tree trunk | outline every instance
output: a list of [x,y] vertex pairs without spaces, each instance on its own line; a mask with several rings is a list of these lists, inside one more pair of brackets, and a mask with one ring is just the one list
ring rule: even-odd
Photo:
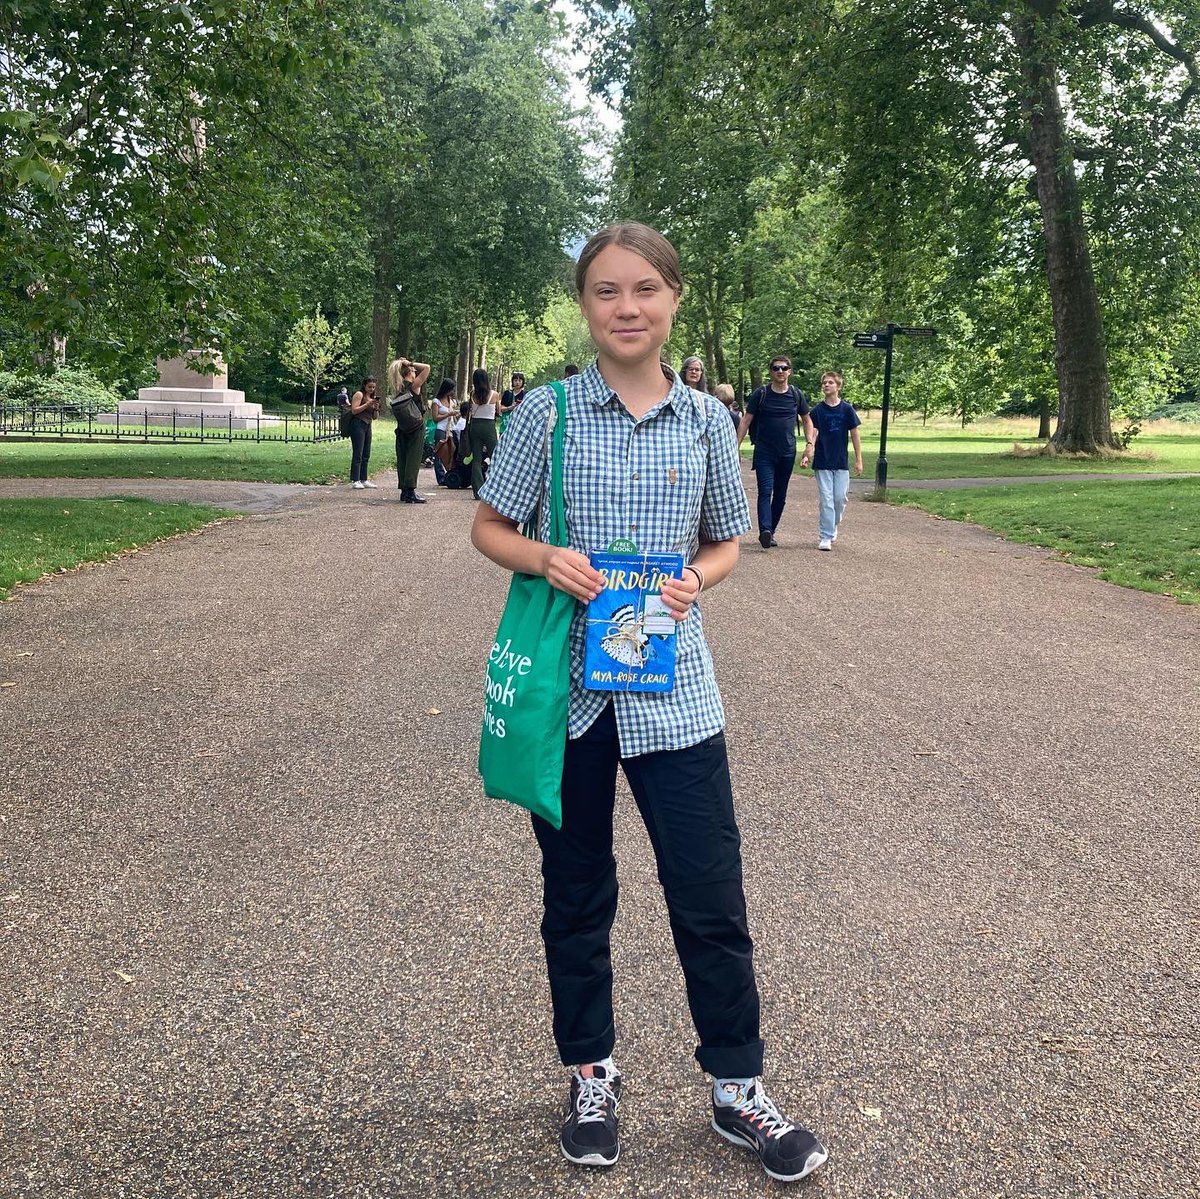
[[411,312],[407,304],[401,300],[398,305],[399,309],[398,316],[398,328],[396,342],[397,353],[406,357],[413,357],[412,342]]
[[1045,242],[1047,275],[1055,330],[1055,363],[1059,388],[1059,420],[1051,443],[1059,450],[1090,453],[1116,447],[1111,428],[1106,343],[1075,170],[1075,161],[1059,100],[1057,73],[1051,52],[1048,22],[1023,7],[1012,23],[1013,35],[1020,54],[1023,83],[1022,105],[1029,128],[1029,157],[1035,169]]
[[1038,440],[1048,440],[1051,435],[1051,398],[1049,392],[1043,391],[1039,406],[1039,425],[1037,436]]
[[458,349],[456,375],[457,387],[457,397],[459,404],[465,399],[468,393],[470,370],[470,343],[469,332],[465,328],[460,332]]
[[712,313],[713,313],[712,286],[710,279],[706,279],[703,290],[699,293],[701,297],[700,308],[700,326],[702,345],[702,355],[706,377],[714,364],[714,343]]
[[716,374],[716,382],[728,383],[728,369],[723,347],[724,327],[724,296],[725,290],[723,280],[717,279],[716,294],[713,319],[713,364]]
[[392,301],[395,292],[394,257],[394,216],[389,205],[384,211],[380,230],[375,245],[373,311],[372,316],[372,346],[369,373],[377,379],[377,392],[381,395],[386,391],[386,373],[391,337]]

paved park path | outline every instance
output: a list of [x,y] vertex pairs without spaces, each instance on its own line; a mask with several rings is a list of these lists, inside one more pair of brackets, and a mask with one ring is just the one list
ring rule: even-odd
[[[20,590],[0,611],[0,1195],[19,1197],[504,1197],[701,1199],[782,1194],[751,1159],[707,1130],[706,1096],[647,841],[627,798],[617,816],[622,905],[615,932],[624,1150],[614,1171],[582,1175],[559,1158],[555,1138],[565,1080],[553,1054],[538,933],[540,884],[529,828],[517,811],[483,799],[473,769],[482,664],[505,592],[505,577],[468,547],[469,495],[438,492],[424,509],[399,505],[387,474],[380,490],[296,489],[261,512]],[[1039,551],[909,509],[854,503],[834,553],[815,553],[814,484],[798,478],[776,551],[747,540],[739,570],[704,605],[727,709],[773,1091],[828,1140],[829,1165],[793,1192],[839,1199],[1073,1199],[1195,1196],[1200,1175],[1200,916],[1197,815],[1200,612],[1114,586]]]

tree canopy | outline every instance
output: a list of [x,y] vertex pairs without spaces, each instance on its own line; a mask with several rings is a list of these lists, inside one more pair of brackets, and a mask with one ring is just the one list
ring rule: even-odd
[[[615,184],[619,207],[662,226],[679,242],[693,289],[680,334],[696,346],[717,335],[709,358],[720,374],[752,381],[769,344],[808,362],[845,364],[854,325],[892,321],[937,325],[943,336],[924,350],[913,381],[946,408],[966,413],[984,397],[1025,394],[1056,402],[1060,448],[1093,450],[1114,444],[1108,413],[1140,411],[1178,381],[1195,310],[1199,132],[1197,108],[1200,6],[1177,4],[1132,7],[1111,2],[990,4],[867,0],[732,0],[718,7],[692,0],[620,5],[598,0],[589,5],[594,87],[621,89],[624,119]],[[868,378],[876,366],[859,358],[850,373]]]
[[541,0],[361,0],[203,0],[167,5],[138,2],[79,6],[63,0],[0,0],[0,330],[9,364],[46,360],[52,336],[69,338],[72,355],[119,373],[186,347],[212,347],[253,372],[279,373],[278,349],[296,318],[314,305],[357,332],[355,355],[364,368],[418,339],[457,347],[461,331],[482,320],[502,329],[538,313],[593,200],[581,136],[557,61],[562,23]]

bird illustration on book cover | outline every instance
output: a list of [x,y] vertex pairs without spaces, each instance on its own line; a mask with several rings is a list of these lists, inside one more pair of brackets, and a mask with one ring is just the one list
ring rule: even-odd
[[660,595],[666,580],[680,577],[683,567],[682,554],[597,552],[590,555],[591,564],[605,579],[606,587],[587,607],[584,664],[584,687],[591,690],[661,692],[673,690],[678,626]]

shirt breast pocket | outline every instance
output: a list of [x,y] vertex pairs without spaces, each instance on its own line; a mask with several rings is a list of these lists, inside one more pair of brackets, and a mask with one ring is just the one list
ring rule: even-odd
[[621,516],[624,506],[620,484],[623,463],[615,459],[615,455],[606,455],[602,446],[593,438],[574,437],[569,425],[564,438],[563,475],[564,498],[572,544],[600,549],[621,532]]
[[660,475],[659,486],[656,490],[661,499],[663,514],[670,528],[669,539],[673,544],[689,543],[698,525],[707,475],[708,449],[707,443],[703,437],[690,443],[684,451],[665,461],[658,468]]

